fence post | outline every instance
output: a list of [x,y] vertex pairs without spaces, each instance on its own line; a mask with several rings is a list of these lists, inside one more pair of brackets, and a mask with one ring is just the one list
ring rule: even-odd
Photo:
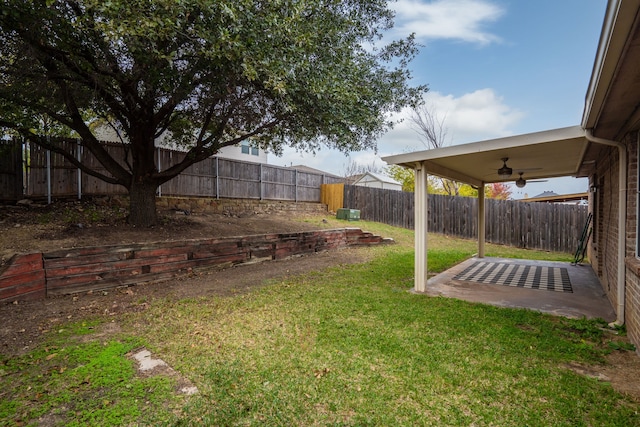
[[263,165],[261,162],[259,165],[259,200],[263,200]]
[[[160,147],[158,147],[156,148],[157,152],[157,158],[158,168],[158,172],[160,172],[162,171],[161,166],[161,156]],[[158,188],[158,196],[161,197],[162,195],[162,185],[159,185]]]
[[[47,203],[50,204],[52,203],[51,186],[51,155],[50,150],[46,149],[46,176],[47,198]],[[49,137],[46,138],[49,140]]]
[[21,169],[23,174],[22,187],[22,199],[27,195],[29,186],[30,172],[28,169],[29,167],[29,161],[30,155],[27,151],[28,149],[28,145],[26,139],[22,138],[21,143],[21,153],[22,165]]
[[[77,190],[78,200],[81,200],[82,196],[82,172],[80,168],[77,168]],[[77,138],[76,145],[76,158],[80,163],[82,159],[82,151],[81,140]]]
[[295,192],[294,201],[297,202],[298,200],[298,170],[296,169],[294,169],[294,181],[295,179],[294,186]]
[[215,159],[215,171],[216,195],[216,199],[219,199],[219,157],[216,156]]

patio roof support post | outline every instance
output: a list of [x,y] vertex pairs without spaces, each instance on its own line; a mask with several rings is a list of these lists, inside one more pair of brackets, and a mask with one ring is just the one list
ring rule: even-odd
[[478,188],[478,253],[477,258],[484,258],[485,254],[485,239],[486,235],[485,230],[485,186],[484,181]]
[[626,145],[620,142],[596,137],[593,135],[591,129],[587,129],[585,133],[587,141],[618,148],[619,158],[619,177],[618,216],[617,275],[617,319],[613,324],[620,326],[624,324],[625,319],[626,269],[625,261],[626,253],[626,216],[627,178],[627,158]]
[[415,203],[414,214],[415,247],[414,270],[414,292],[426,292],[428,275],[427,274],[427,235],[428,213],[427,178],[427,171],[423,161],[415,164],[415,188],[414,199]]

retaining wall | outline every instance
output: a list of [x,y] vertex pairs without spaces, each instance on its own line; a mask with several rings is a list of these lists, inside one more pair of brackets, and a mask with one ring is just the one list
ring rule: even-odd
[[51,252],[16,255],[0,269],[0,301],[6,302],[105,289],[153,281],[166,280],[181,274],[214,267],[221,268],[239,264],[266,261],[351,246],[380,244],[388,240],[356,228],[293,233],[279,233],[250,236],[126,245],[119,245],[68,249]]
[[[158,210],[169,210],[174,209],[196,213],[209,213],[235,215],[281,213],[312,214],[327,215],[327,205],[322,203],[269,200],[235,198],[228,198],[190,197],[156,196],[156,206]],[[128,208],[129,204],[128,196],[110,196],[93,198],[99,203],[112,204]]]

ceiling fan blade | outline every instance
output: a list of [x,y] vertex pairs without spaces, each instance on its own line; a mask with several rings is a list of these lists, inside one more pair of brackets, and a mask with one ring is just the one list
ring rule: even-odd
[[514,169],[515,172],[519,174],[519,173],[523,173],[527,172],[534,171],[542,170],[544,168],[540,167],[537,167],[533,168],[522,168]]

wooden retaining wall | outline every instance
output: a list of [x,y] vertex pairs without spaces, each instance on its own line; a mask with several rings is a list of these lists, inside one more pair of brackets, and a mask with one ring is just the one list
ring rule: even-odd
[[12,301],[16,299],[26,300],[35,299],[40,299],[46,297],[46,284],[45,271],[43,267],[43,258],[41,253],[30,253],[32,254],[17,255],[11,258],[8,263],[0,271],[0,301]]
[[0,271],[0,302],[6,302],[105,289],[153,281],[167,280],[177,275],[214,267],[221,268],[238,264],[260,262],[351,246],[380,244],[388,240],[356,228],[293,233],[269,234],[251,236],[142,244],[79,248],[14,256]]

